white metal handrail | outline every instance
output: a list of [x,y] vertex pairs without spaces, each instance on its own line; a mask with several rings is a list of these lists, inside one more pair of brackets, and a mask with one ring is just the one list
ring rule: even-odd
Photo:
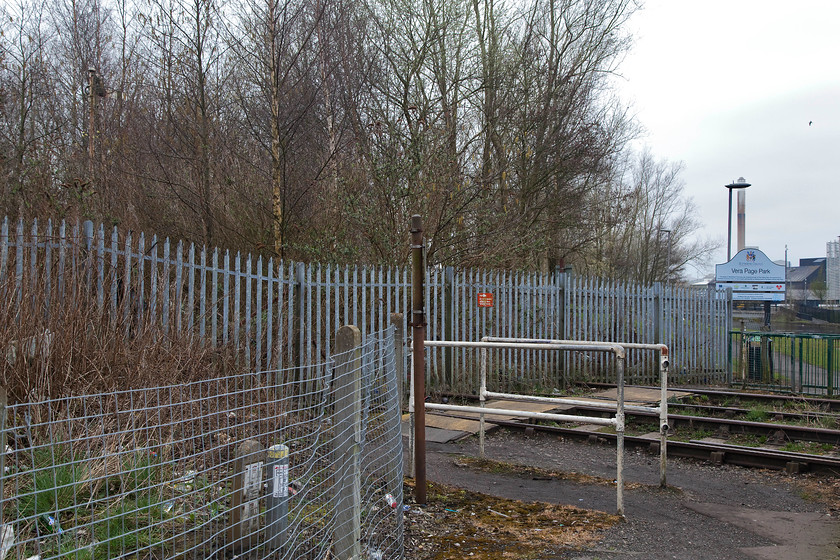
[[[481,349],[481,379],[479,417],[479,439],[480,455],[484,457],[485,414],[511,414],[521,417],[551,419],[559,421],[586,422],[596,424],[615,425],[617,440],[616,461],[617,511],[619,515],[624,515],[623,491],[624,481],[623,471],[625,418],[624,407],[624,376],[626,353],[622,345],[615,343],[606,343],[586,341],[539,342],[535,341],[486,341],[478,342],[456,341],[428,341],[423,342],[426,347],[460,347]],[[564,415],[526,411],[510,411],[503,409],[487,409],[484,404],[489,393],[486,386],[487,360],[487,349],[498,349],[505,348],[547,350],[582,350],[613,353],[617,361],[617,401],[615,418],[595,419],[584,416]],[[456,405],[424,403],[424,409],[430,409],[475,412],[476,407],[464,407]],[[503,393],[493,393],[497,396],[514,400],[529,396]],[[551,402],[558,402],[561,400],[544,397]],[[412,394],[410,404],[414,401]],[[409,411],[414,412],[411,405]],[[414,440],[411,444],[413,450]]]
[[[660,462],[660,487],[665,488],[667,484],[667,433],[669,429],[668,423],[668,375],[670,363],[670,356],[668,346],[664,344],[653,344],[618,342],[602,344],[618,344],[626,350],[632,349],[658,351],[660,355],[659,365],[660,381],[660,403],[658,407],[638,407],[634,405],[625,405],[625,410],[659,413],[660,423],[660,438],[659,442]],[[581,343],[579,341],[551,339],[515,338],[486,336],[481,339],[487,342],[520,342],[530,344],[572,344]],[[581,404],[585,406],[595,406],[605,408],[614,408],[610,403],[596,404],[587,401]],[[497,397],[502,394],[488,392],[486,396]],[[574,401],[568,400],[570,404]]]

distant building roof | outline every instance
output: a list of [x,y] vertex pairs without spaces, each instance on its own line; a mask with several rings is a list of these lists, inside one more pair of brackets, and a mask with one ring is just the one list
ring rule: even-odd
[[713,272],[712,274],[708,274],[701,278],[690,281],[690,285],[695,286],[706,286],[710,284],[714,284],[715,280],[715,275]]
[[820,265],[811,265],[809,266],[801,266],[788,268],[787,275],[787,281],[792,283],[803,282],[807,280],[811,280],[813,275],[817,274],[820,270]]

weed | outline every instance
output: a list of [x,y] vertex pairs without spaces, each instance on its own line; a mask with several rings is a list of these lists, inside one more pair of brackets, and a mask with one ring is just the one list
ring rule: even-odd
[[627,435],[640,435],[659,431],[659,424],[652,422],[631,422],[626,426]]
[[94,555],[95,560],[105,560],[127,551],[133,551],[153,546],[160,543],[160,522],[164,520],[165,516],[161,502],[146,495],[137,500],[125,500],[112,509],[106,506],[104,513],[108,516],[93,525],[93,533],[95,538]]
[[18,519],[33,520],[31,535],[21,534],[21,542],[38,539],[41,553],[52,557],[91,560],[106,560],[122,553],[156,546],[160,540],[161,527],[166,515],[160,491],[165,472],[155,457],[135,453],[123,459],[120,472],[97,483],[91,479],[96,477],[87,466],[89,462],[72,454],[67,446],[59,445],[49,448],[33,448],[33,467],[29,473],[21,474],[23,481],[17,494],[16,507]]
[[750,409],[745,416],[746,421],[761,422],[765,422],[769,419],[768,411],[764,408],[760,406],[757,406]]
[[[64,518],[73,518],[77,504],[85,501],[90,497],[81,484],[87,477],[87,470],[83,467],[82,459],[70,455],[65,447],[60,445],[50,448],[33,449],[33,466],[18,494],[17,505],[17,517],[37,519],[43,534],[51,534],[59,528],[55,526],[55,520],[60,524]],[[54,521],[51,525],[50,516]]]
[[726,407],[730,407],[738,405],[741,401],[736,397],[732,396],[728,396],[722,401],[721,406]]
[[138,451],[123,457],[121,471],[110,480],[110,485],[116,492],[129,495],[146,492],[151,488],[162,484],[166,480],[163,468],[157,455],[150,452],[145,453]]
[[767,436],[759,436],[751,434],[738,434],[731,437],[730,441],[735,444],[747,447],[758,447],[766,444]]

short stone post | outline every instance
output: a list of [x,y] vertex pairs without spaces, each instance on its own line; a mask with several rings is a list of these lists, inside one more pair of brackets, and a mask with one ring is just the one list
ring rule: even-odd
[[398,410],[402,411],[404,402],[408,396],[404,392],[405,383],[404,350],[404,315],[401,313],[394,313],[390,315],[391,323],[395,326],[394,337],[394,354],[397,382]]
[[264,449],[260,443],[254,440],[245,440],[236,451],[235,470],[233,486],[230,524],[227,531],[227,537],[228,547],[236,551],[247,550],[259,545],[260,516],[260,500],[262,493],[264,457],[265,453]]
[[336,525],[334,543],[334,552],[336,560],[352,560],[360,558],[361,552],[361,507],[360,484],[361,475],[360,462],[361,430],[361,333],[356,326],[343,326],[336,333],[336,362],[334,379],[335,387],[335,417],[334,426],[336,442],[334,449],[334,459],[336,466],[336,480],[338,487],[335,506],[336,516]]

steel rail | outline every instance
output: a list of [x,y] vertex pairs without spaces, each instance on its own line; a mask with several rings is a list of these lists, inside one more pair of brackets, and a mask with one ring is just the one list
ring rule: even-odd
[[[809,420],[821,418],[840,420],[837,413],[818,411],[810,411],[796,412],[773,410],[767,410],[767,415],[773,417],[779,417],[783,419],[798,420]],[[669,408],[686,409],[694,409],[702,412],[705,411],[745,415],[749,413],[751,409],[734,406],[722,406],[680,403],[673,403],[669,403]]]
[[[688,392],[697,395],[705,395],[711,397],[734,397],[746,400],[753,400],[769,402],[798,402],[805,403],[816,406],[823,406],[830,412],[840,413],[840,398],[827,398],[788,394],[778,394],[750,393],[735,391],[696,388],[692,387],[681,387],[671,386],[671,389]],[[582,384],[592,388],[613,388],[617,385],[610,383],[593,382]],[[633,385],[633,387],[652,389],[658,389],[652,386]]]
[[[808,471],[836,475],[840,474],[840,458],[789,452],[724,444],[705,442],[694,440],[687,442],[668,439],[669,456],[674,456],[708,461],[718,464],[729,464],[746,467],[785,470],[792,473]],[[536,431],[558,434],[572,438],[593,441],[615,442],[616,434],[596,432],[506,420],[491,420],[486,421],[499,426],[521,430],[532,429]],[[653,452],[658,452],[658,441],[642,437],[624,435],[625,444],[649,449]],[[460,418],[471,418],[454,415]]]
[[[746,433],[758,435],[773,435],[781,430],[790,440],[824,443],[840,446],[840,430],[810,426],[802,426],[733,419],[673,414],[668,414],[668,425],[674,427],[687,424],[695,428],[708,427],[716,429],[726,426],[734,428],[729,430],[730,433]],[[649,411],[630,410],[627,406],[628,416],[635,417],[652,418],[657,416]],[[576,406],[573,410],[588,412],[599,412],[601,407]],[[567,413],[572,411],[566,409]]]

